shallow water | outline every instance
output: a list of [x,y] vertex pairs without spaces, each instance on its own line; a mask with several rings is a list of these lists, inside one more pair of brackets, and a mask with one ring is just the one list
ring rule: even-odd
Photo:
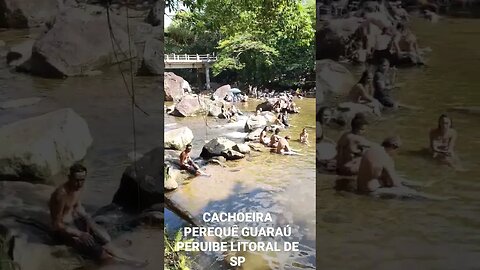
[[[243,160],[227,162],[228,167],[207,166],[207,171],[212,177],[197,177],[183,185],[169,196],[200,219],[202,214],[207,211],[226,212],[270,212],[274,217],[274,225],[279,226],[290,224],[293,230],[293,237],[287,240],[300,242],[302,252],[297,254],[264,254],[260,257],[252,254],[247,255],[247,264],[244,269],[315,269],[315,172],[315,149],[314,142],[308,147],[299,143],[298,138],[303,127],[307,126],[314,127],[315,99],[304,99],[295,101],[301,108],[300,114],[290,115],[290,124],[294,126],[279,134],[283,136],[291,135],[292,139],[290,143],[293,148],[301,152],[304,156],[283,156],[267,152],[254,152]],[[193,158],[197,157],[206,141],[227,134],[232,141],[242,142],[244,138],[238,138],[243,134],[244,122],[225,125],[228,127],[216,128],[224,124],[224,120],[215,120],[209,116],[206,124],[203,117],[178,118],[167,115],[165,121],[167,128],[175,128],[181,126],[187,126],[193,131],[195,138],[193,144]],[[182,225],[173,217],[166,215],[166,225],[168,229],[177,229]],[[250,101],[239,108],[246,114],[252,114],[255,109],[257,102]],[[310,141],[313,141],[314,129],[309,128]],[[227,224],[210,224],[214,226],[227,226]],[[252,226],[260,226],[263,224],[248,224]],[[279,263],[285,267],[280,268]]]
[[[422,107],[420,111],[401,111],[386,116],[387,120],[370,125],[367,131],[367,137],[379,143],[386,136],[397,134],[402,138],[403,145],[396,159],[397,170],[411,180],[426,182],[435,181],[431,187],[420,189],[425,192],[442,196],[453,196],[458,199],[444,201],[419,201],[381,200],[350,194],[337,193],[333,190],[334,178],[318,174],[317,198],[318,220],[317,233],[318,269],[480,269],[480,223],[478,195],[480,191],[480,132],[478,115],[448,112],[459,135],[456,150],[468,172],[456,172],[431,160],[424,150],[428,145],[428,131],[435,126],[439,115],[454,106],[480,106],[480,79],[478,74],[480,63],[480,19],[446,19],[437,24],[416,20],[411,28],[417,36],[421,47],[431,47],[433,51],[427,55],[428,67],[400,69],[397,81],[406,85],[393,94],[401,103]],[[330,129],[326,132],[329,138],[338,139],[339,132]]]

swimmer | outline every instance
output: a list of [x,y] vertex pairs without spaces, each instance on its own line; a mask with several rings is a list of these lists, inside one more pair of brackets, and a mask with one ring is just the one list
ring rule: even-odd
[[306,127],[305,129],[304,127],[301,133],[300,132],[300,137],[299,139],[301,143],[309,145],[307,144],[309,144],[308,139],[308,135]]
[[459,159],[455,153],[455,146],[457,137],[457,133],[455,129],[453,129],[453,124],[451,118],[444,114],[439,117],[437,127],[431,130],[429,135],[430,143],[430,149],[432,153],[433,158],[437,159],[455,169],[459,171],[464,171]]

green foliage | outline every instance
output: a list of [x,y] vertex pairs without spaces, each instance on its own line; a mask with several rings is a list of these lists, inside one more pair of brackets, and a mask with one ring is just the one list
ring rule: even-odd
[[166,53],[181,53],[198,54],[216,53],[219,59],[213,67],[214,75],[219,76],[234,73],[240,82],[256,85],[281,85],[290,86],[312,76],[314,68],[314,42],[315,2],[311,0],[304,1],[296,0],[205,0],[195,2],[195,6],[187,11],[177,13],[172,24],[166,31]]
[[173,239],[169,239],[167,232],[165,229],[164,234],[165,252],[164,269],[169,270],[190,270],[192,263],[186,255],[179,252],[175,250],[176,242],[190,242],[194,239],[183,239],[181,231],[178,231],[175,235]]

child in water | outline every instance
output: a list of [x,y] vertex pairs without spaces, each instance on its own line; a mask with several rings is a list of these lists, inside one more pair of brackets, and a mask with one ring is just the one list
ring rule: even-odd
[[300,134],[300,142],[305,144],[309,144],[308,139],[308,134],[306,128],[303,128],[302,132]]

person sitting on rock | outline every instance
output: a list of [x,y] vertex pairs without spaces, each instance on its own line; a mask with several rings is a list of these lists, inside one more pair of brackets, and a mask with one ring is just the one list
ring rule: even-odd
[[102,261],[109,260],[114,258],[113,253],[104,246],[111,241],[110,236],[103,229],[98,226],[86,212],[82,206],[80,198],[80,193],[84,185],[87,174],[87,168],[80,164],[73,164],[69,170],[68,181],[57,188],[52,194],[49,201],[49,208],[54,235],[61,241],[73,247],[82,253]]
[[225,104],[222,104],[221,111],[221,113],[225,119],[229,120],[231,118],[231,114],[227,108],[226,108]]
[[393,157],[396,153],[401,145],[400,139],[397,137],[392,137],[384,140],[381,146],[377,145],[368,149],[362,157],[357,178],[357,190],[362,193],[368,193],[376,190],[379,188],[401,187],[402,186],[400,177],[396,174]]
[[430,143],[430,149],[432,153],[434,159],[440,160],[442,162],[459,171],[464,171],[459,159],[455,152],[455,145],[457,137],[457,133],[455,129],[453,129],[453,124],[451,118],[444,114],[439,117],[437,127],[431,130],[429,135]]
[[269,146],[269,147],[276,148],[278,144],[279,139],[280,137],[279,138],[280,129],[278,128],[276,128],[273,135],[270,137]]
[[308,136],[307,129],[305,128],[303,128],[302,132],[300,134],[300,139],[299,139],[301,143],[305,144],[309,144],[308,140]]
[[185,149],[185,150],[181,152],[180,157],[180,166],[181,168],[186,170],[190,173],[197,176],[201,175],[200,167],[191,159],[190,154],[192,149],[192,145],[188,144]]
[[259,136],[259,139],[260,143],[264,144],[265,145],[269,145],[270,140],[267,136],[268,127],[266,126],[261,132]]
[[369,70],[365,70],[357,84],[352,88],[349,94],[349,100],[355,103],[363,104],[371,108],[372,108],[374,114],[380,117],[381,115],[380,110],[381,106],[380,102],[373,97],[374,93],[374,89],[372,84],[374,76]]
[[290,153],[292,150],[290,148],[288,141],[291,137],[288,135],[284,137],[285,138],[279,137],[278,142],[276,149],[276,153],[279,154]]
[[373,145],[373,143],[364,138],[363,134],[365,133],[368,123],[363,117],[355,116],[351,122],[351,131],[347,132],[341,136],[337,143],[337,158],[336,156],[337,164],[336,168],[337,170],[337,174],[343,176],[351,176],[357,174],[360,163],[361,157],[365,149]]
[[374,98],[380,102],[383,106],[389,108],[396,109],[398,106],[397,102],[391,97],[391,92],[394,88],[389,77],[390,63],[386,58],[383,58],[375,74],[374,79]]

